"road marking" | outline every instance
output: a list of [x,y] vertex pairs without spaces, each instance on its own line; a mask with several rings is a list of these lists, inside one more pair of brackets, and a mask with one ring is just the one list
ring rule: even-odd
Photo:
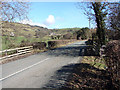
[[5,77],[0,79],[0,82],[12,76],[24,71],[28,69],[41,63],[51,58],[47,58],[34,64],[23,69],[14,73],[9,75]]

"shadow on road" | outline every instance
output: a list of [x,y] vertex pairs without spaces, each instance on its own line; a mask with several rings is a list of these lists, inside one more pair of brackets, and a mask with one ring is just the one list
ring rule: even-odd
[[43,89],[46,88],[44,89],[49,88],[49,89],[56,88],[54,89],[59,88],[60,88],[64,86],[65,82],[67,81],[67,77],[73,72],[73,67],[76,65],[72,64],[68,64],[70,65],[64,66],[60,69],[55,72],[54,76],[52,76],[50,80],[43,88]]
[[47,89],[60,89],[60,90],[62,89],[73,90],[73,87],[76,90],[74,86],[75,84],[75,86],[79,85],[78,87],[81,89],[88,89],[95,88],[93,89],[100,88],[104,88],[109,89],[114,87],[110,87],[111,85],[110,78],[108,74],[109,73],[104,70],[100,70],[94,67],[89,65],[90,64],[85,64],[81,63],[79,64],[70,64],[66,66],[64,66],[55,73],[54,76],[52,76],[50,81],[42,88]]
[[47,55],[58,56],[67,56],[72,57],[85,56],[96,56],[95,53],[94,51],[93,53],[92,47],[84,45],[80,45],[82,46],[68,46],[55,49],[50,50],[46,52]]

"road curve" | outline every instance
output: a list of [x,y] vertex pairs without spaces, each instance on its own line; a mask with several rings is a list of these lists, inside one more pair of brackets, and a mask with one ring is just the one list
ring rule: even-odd
[[[85,44],[85,41],[81,41],[79,42],[78,42],[62,47],[47,51],[48,52],[45,52],[33,55],[26,58],[15,61],[8,63],[2,65],[2,78],[0,79],[0,83],[2,83],[2,88],[42,88],[55,87],[57,82],[58,85],[56,86],[60,86],[62,84],[64,84],[65,80],[69,74],[70,72],[67,71],[71,71],[71,69],[70,69],[74,64],[79,63],[82,58],[81,56],[82,54],[81,48],[83,48]],[[65,71],[63,74],[63,71],[65,70],[67,70],[66,74]],[[63,77],[60,76],[64,76],[64,80]],[[64,67],[65,69],[63,70]]]

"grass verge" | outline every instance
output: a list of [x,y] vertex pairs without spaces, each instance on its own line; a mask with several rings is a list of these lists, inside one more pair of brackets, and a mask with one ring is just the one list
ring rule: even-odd
[[88,57],[85,56],[82,61],[81,63],[75,65],[73,71],[73,73],[68,77],[67,82],[66,82],[64,87],[62,88],[65,88],[73,90],[80,89],[80,90],[83,89],[93,89],[97,90],[102,89],[114,90],[115,89],[113,85],[112,84],[110,77],[110,76],[107,70],[105,70],[106,64],[105,66],[104,60],[99,58],[100,57],[96,57],[92,56]]

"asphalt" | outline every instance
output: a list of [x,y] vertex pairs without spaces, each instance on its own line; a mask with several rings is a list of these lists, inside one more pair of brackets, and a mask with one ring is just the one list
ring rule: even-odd
[[71,72],[74,65],[74,64],[78,63],[82,60],[82,56],[83,50],[81,49],[85,47],[85,41],[80,41],[66,46],[54,49],[41,53],[29,56],[29,57],[15,61],[7,63],[2,65],[2,77],[0,80],[0,85],[2,82],[2,88],[54,88],[58,87],[58,88],[62,86],[65,82],[67,77],[68,77]]

